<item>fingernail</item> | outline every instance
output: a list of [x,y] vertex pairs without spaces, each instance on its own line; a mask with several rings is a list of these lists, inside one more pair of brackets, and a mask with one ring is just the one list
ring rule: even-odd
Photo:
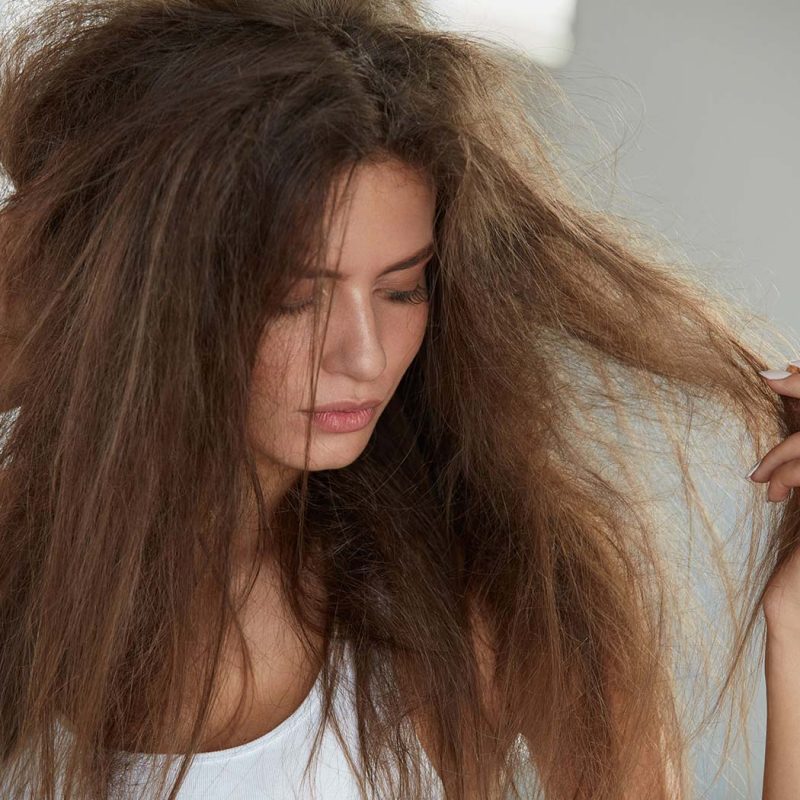
[[744,477],[748,480],[757,469],[760,464],[761,464],[763,459],[761,459],[756,463]]
[[766,378],[773,380],[778,380],[786,378],[795,373],[792,373],[787,371],[777,370],[766,370],[764,371],[759,371],[759,374]]

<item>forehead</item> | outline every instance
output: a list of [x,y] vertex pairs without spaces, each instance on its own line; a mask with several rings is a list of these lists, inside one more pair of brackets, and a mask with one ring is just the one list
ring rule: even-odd
[[[341,183],[330,199],[337,201],[328,235],[328,245],[324,263],[309,263],[304,277],[338,277],[346,281],[349,272],[364,272],[381,275],[413,267],[434,254],[434,221],[436,201],[436,191],[427,176],[397,161],[363,164],[353,171],[349,185]],[[341,264],[339,276],[334,267]]]
[[[386,266],[379,273],[380,276],[393,272],[412,268],[428,258],[434,253],[434,242],[430,241],[424,246],[410,255]],[[346,280],[348,276],[342,272],[338,274],[334,271],[329,269],[320,269],[307,271],[302,276],[306,278],[325,277],[337,279]]]

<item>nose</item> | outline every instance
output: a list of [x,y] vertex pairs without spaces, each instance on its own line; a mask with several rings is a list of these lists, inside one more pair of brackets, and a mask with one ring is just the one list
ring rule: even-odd
[[342,373],[361,383],[368,383],[377,379],[386,370],[387,360],[381,336],[381,330],[369,300],[353,299],[339,303],[339,309],[332,307],[323,351],[322,368],[329,373]]

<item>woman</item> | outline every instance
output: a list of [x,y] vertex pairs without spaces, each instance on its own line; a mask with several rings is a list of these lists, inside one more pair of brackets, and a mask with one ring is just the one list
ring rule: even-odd
[[[9,796],[54,797],[218,797],[677,798],[688,792],[693,724],[679,701],[675,674],[701,649],[680,557],[697,529],[658,512],[647,486],[655,474],[651,451],[637,463],[635,418],[661,422],[677,458],[684,506],[705,512],[687,462],[682,402],[711,420],[740,421],[759,454],[784,417],[756,371],[765,366],[734,329],[740,311],[690,278],[622,220],[587,208],[559,177],[549,140],[530,112],[555,86],[516,56],[425,25],[415,5],[401,0],[58,0],[4,40],[0,92],[0,160],[14,189],[0,210],[4,338],[3,408],[17,410],[6,430],[0,498],[3,774]],[[757,550],[765,524],[754,496],[747,574],[734,581],[720,551],[712,550],[734,635],[715,712],[742,689],[742,658],[783,533]],[[701,512],[700,528],[714,547],[715,524]]]

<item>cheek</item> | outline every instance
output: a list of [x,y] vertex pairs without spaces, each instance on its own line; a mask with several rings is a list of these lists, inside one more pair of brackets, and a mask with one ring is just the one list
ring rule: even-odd
[[286,408],[293,398],[292,388],[300,382],[306,374],[305,369],[307,354],[299,341],[299,337],[288,337],[272,336],[262,344],[255,366],[252,379],[251,398],[254,404],[256,413],[276,412]]
[[421,346],[425,336],[428,318],[427,306],[422,306],[409,316],[406,325],[396,327],[385,343],[386,350],[390,354],[390,363],[400,371],[404,371],[415,357]]

